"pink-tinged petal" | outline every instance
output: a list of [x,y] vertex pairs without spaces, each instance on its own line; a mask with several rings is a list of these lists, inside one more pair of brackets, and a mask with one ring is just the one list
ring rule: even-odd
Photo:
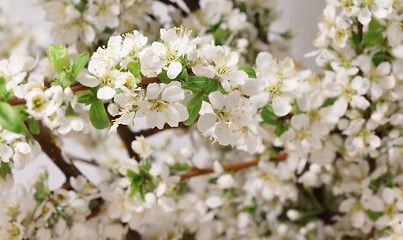
[[169,66],[167,72],[167,74],[168,78],[173,79],[175,78],[181,73],[182,69],[182,64],[178,62],[172,62]]
[[97,97],[98,99],[102,99],[106,100],[110,99],[114,97],[116,93],[115,89],[112,88],[108,86],[103,86],[105,87],[100,88],[97,93]]
[[206,113],[208,114],[201,115],[198,121],[197,126],[197,127],[199,131],[204,133],[204,132],[208,131],[211,127],[215,125],[217,118],[217,117],[215,114],[211,113]]
[[210,93],[209,96],[210,103],[212,104],[213,108],[221,110],[222,108],[223,110],[224,105],[226,102],[226,96],[224,96],[221,92],[217,91]]
[[153,84],[149,84],[147,88],[146,97],[148,99],[154,99],[158,98],[159,95],[161,91],[161,89],[160,85],[156,83],[151,83]]
[[272,104],[274,112],[277,116],[284,116],[288,114],[291,110],[292,108],[290,104],[283,98],[285,97],[279,96],[278,97],[274,97],[272,100]]
[[227,124],[223,122],[220,122],[216,125],[214,133],[216,136],[219,144],[224,146],[229,144],[231,140],[231,136],[230,138],[231,132]]

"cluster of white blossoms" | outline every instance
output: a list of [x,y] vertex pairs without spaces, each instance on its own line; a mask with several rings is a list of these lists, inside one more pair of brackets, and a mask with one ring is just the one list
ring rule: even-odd
[[[83,0],[65,1],[40,1],[47,11],[47,18],[55,23],[53,34],[69,47],[50,45],[47,58],[15,55],[0,61],[0,194],[10,194],[0,206],[0,239],[138,239],[208,240],[213,239],[352,239],[400,239],[403,235],[403,102],[403,3],[399,1],[379,0],[329,0],[319,24],[319,33],[313,44],[320,49],[307,55],[314,56],[323,73],[300,69],[290,57],[279,57],[284,42],[271,37],[270,25],[277,15],[272,1],[183,1],[189,12],[173,1],[163,1],[166,5],[152,1]],[[68,181],[59,189],[51,191],[46,185],[47,175],[42,171],[28,189],[18,188],[13,192],[8,191],[13,185],[12,169],[21,169],[39,153],[40,146],[65,174]],[[160,26],[152,7],[166,6],[172,16],[167,24],[184,26],[167,29]],[[94,181],[73,164],[84,159],[98,171],[99,179]],[[62,142],[67,138],[72,138],[85,149],[86,156],[81,159]],[[279,35],[287,39],[287,32]],[[88,51],[76,57],[81,50]]]

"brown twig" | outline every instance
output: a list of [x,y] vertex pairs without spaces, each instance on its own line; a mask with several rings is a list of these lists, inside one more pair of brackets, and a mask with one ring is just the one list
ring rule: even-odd
[[[38,124],[40,129],[40,134],[36,135],[32,135],[36,141],[40,144],[43,152],[45,152],[48,156],[64,174],[66,177],[68,183],[70,177],[76,177],[83,174],[72,164],[67,163],[62,155],[61,149],[57,146],[51,135],[50,131],[38,120]],[[29,120],[24,123],[28,126]]]
[[[357,34],[359,41],[359,43],[361,43],[363,35],[363,26],[357,19]],[[356,48],[356,54],[358,55],[362,54],[362,48],[358,45]]]
[[[260,160],[259,158],[251,161],[227,165],[222,168],[226,171],[237,171],[248,167],[257,165]],[[189,172],[180,176],[182,181],[183,180],[196,176],[212,173],[214,172],[214,168],[207,168],[203,169],[196,169]],[[285,160],[288,156],[288,154],[284,153],[280,153],[282,154],[277,154],[276,157],[270,159],[270,161],[280,161]]]
[[182,16],[185,17],[189,14],[177,4],[177,3],[170,0],[159,0],[162,2],[168,5],[170,5],[174,7],[179,10]]
[[255,20],[255,25],[258,31],[258,38],[265,43],[269,44],[270,42],[267,35],[264,34],[260,21],[259,17],[260,17],[259,11],[258,13],[257,11],[254,16]]
[[199,0],[184,0],[185,3],[191,12],[195,12],[196,10],[200,9],[200,5]]
[[65,154],[70,160],[74,162],[75,161],[81,162],[95,166],[99,166],[99,165],[95,160],[91,159],[92,160],[88,160],[81,158],[80,158],[76,156],[70,155],[72,154],[65,153]]

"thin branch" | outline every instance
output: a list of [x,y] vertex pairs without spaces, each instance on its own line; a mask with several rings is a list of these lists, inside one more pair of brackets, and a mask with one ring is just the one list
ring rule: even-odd
[[255,25],[258,31],[258,38],[265,43],[268,43],[269,45],[270,42],[267,35],[264,34],[260,21],[259,16],[260,18],[260,16],[259,12],[256,12],[254,16],[255,18]]
[[167,5],[170,5],[174,7],[179,10],[182,16],[185,17],[189,14],[177,4],[177,3],[170,0],[159,0],[163,3]]
[[[357,34],[359,41],[359,43],[361,43],[363,35],[363,26],[357,19]],[[362,54],[362,48],[358,45],[356,48],[356,54],[358,55]]]
[[191,12],[195,12],[196,10],[200,9],[200,5],[199,0],[184,0],[185,3]]
[[[64,174],[66,177],[68,183],[70,177],[76,177],[83,174],[72,164],[67,163],[62,155],[61,150],[56,144],[51,135],[50,131],[38,120],[38,124],[40,129],[40,134],[37,135],[33,134],[33,138],[39,143],[41,147],[43,152],[45,152],[48,156]],[[24,123],[28,126],[29,122],[27,121]]]
[[91,160],[87,160],[82,158],[79,158],[79,157],[66,153],[65,154],[70,160],[74,162],[75,161],[84,163],[89,164],[95,166],[99,166],[99,165],[96,161],[92,159]]
[[[227,165],[222,168],[226,171],[237,171],[248,167],[257,165],[260,160],[259,158],[251,161]],[[196,176],[212,173],[214,172],[214,168],[207,168],[203,169],[196,169],[189,172],[180,176],[182,181],[183,180]],[[281,161],[285,160],[288,156],[288,154],[284,153],[280,153],[282,154],[277,154],[275,158],[270,158],[270,161]]]

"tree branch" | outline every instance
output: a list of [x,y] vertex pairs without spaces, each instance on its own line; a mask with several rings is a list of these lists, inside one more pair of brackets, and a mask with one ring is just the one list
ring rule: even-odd
[[199,0],[184,0],[185,3],[191,12],[195,12],[196,10],[200,9],[200,5]]
[[[37,135],[33,134],[34,139],[39,143],[41,147],[43,152],[45,152],[48,156],[64,174],[68,183],[70,177],[76,177],[83,174],[72,164],[67,163],[62,155],[61,149],[57,146],[51,135],[49,130],[38,120],[38,124],[40,129],[40,134]],[[27,120],[25,123],[28,127],[29,123]]]
[[[237,171],[248,167],[257,165],[260,160],[259,158],[251,161],[227,165],[222,168],[226,171]],[[189,172],[180,176],[182,181],[183,180],[196,176],[212,173],[214,172],[214,168],[207,168],[203,169],[196,169]],[[288,156],[288,154],[284,153],[280,153],[282,154],[277,154],[275,158],[270,158],[270,161],[281,161],[285,160]]]
[[92,159],[90,160],[86,160],[82,158],[77,157],[73,155],[66,153],[65,154],[70,160],[74,162],[75,161],[81,162],[95,166],[99,166],[99,165],[96,161]]
[[268,36],[264,34],[259,18],[260,16],[259,12],[256,12],[254,16],[255,20],[255,25],[258,31],[258,38],[265,43],[269,44],[270,43],[268,39]]
[[170,0],[159,0],[162,2],[166,4],[166,5],[170,5],[174,7],[179,10],[182,16],[185,17],[189,14],[177,4],[177,3]]

